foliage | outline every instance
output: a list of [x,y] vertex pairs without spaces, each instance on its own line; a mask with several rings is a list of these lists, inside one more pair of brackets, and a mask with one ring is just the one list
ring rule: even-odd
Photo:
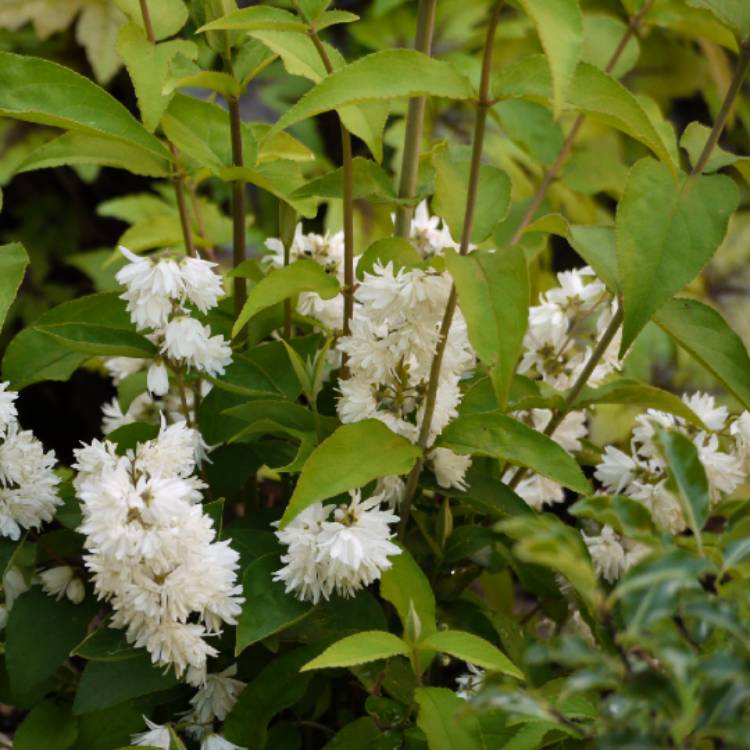
[[[4,188],[0,254],[0,321],[3,349],[0,395],[0,555],[4,747],[59,750],[364,748],[404,750],[750,748],[750,499],[750,370],[747,290],[750,115],[745,88],[750,58],[750,13],[742,0],[378,0],[337,5],[331,0],[277,0],[248,5],[230,0],[7,0],[0,8],[0,187]],[[35,412],[45,393],[77,393],[76,405],[102,425],[95,436],[59,419],[58,430],[74,459],[44,451]],[[114,398],[106,404],[84,383],[96,382]]]

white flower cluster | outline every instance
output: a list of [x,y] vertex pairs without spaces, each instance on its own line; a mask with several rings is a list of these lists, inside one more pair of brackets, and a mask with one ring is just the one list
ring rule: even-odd
[[705,429],[700,429],[679,417],[652,409],[636,418],[628,454],[612,446],[606,446],[602,462],[596,467],[595,476],[608,492],[628,496],[642,503],[648,508],[657,527],[673,534],[685,530],[686,524],[678,499],[668,490],[666,465],[655,439],[658,430],[678,431],[693,441],[707,475],[712,503],[716,502],[723,496],[731,493],[744,482],[750,469],[750,413],[745,412],[737,418],[730,417],[725,407],[716,405],[713,396],[697,393],[691,396],[683,396],[683,400],[703,422]]
[[650,548],[645,545],[624,538],[619,535],[609,526],[605,524],[598,534],[589,535],[584,532],[581,533],[594,565],[595,572],[602,578],[610,583],[614,583],[629,569],[650,553]]
[[78,604],[82,602],[85,596],[85,590],[83,582],[80,577],[77,576],[74,568],[68,565],[61,565],[45,570],[39,574],[39,581],[45,593],[56,598],[59,601],[64,596],[74,604]]
[[[281,543],[287,546],[287,552],[281,558],[284,567],[274,573],[274,580],[283,581],[287,592],[293,592],[299,599],[317,603],[321,598],[328,599],[333,592],[346,597],[352,596],[361,588],[380,578],[381,573],[392,565],[389,557],[400,554],[400,549],[391,540],[394,535],[389,524],[398,523],[398,516],[382,508],[383,494],[377,494],[363,501],[358,490],[350,492],[351,502],[338,508],[317,503],[303,510],[283,529],[277,531],[276,535]],[[329,519],[333,510],[333,521]]]
[[448,227],[444,225],[439,217],[430,215],[427,202],[423,200],[415,210],[411,224],[410,239],[422,256],[426,259],[443,253],[445,249],[450,248],[458,251],[459,245],[452,238]]
[[[529,309],[528,329],[524,342],[524,353],[518,368],[518,373],[537,377],[558,390],[565,390],[572,386],[590,358],[593,347],[611,321],[615,311],[616,302],[603,284],[598,280],[590,266],[580,269],[558,273],[559,286],[551,289],[541,295],[540,304]],[[621,337],[619,333],[614,338],[588,380],[588,385],[597,385],[608,375],[619,367],[618,353]]]
[[57,507],[62,503],[56,491],[60,480],[53,470],[57,459],[53,451],[46,452],[42,444],[31,431],[21,429],[18,423],[15,402],[17,394],[7,390],[9,383],[0,383],[0,535],[18,540],[23,529],[39,529],[42,523],[51,521]]
[[211,518],[203,512],[201,490],[206,486],[192,474],[205,446],[199,434],[182,422],[163,427],[158,437],[119,457],[112,443],[95,441],[77,451],[75,487],[82,504],[83,518],[80,530],[85,536],[86,566],[92,572],[97,596],[111,602],[114,611],[111,627],[126,628],[128,642],[147,648],[155,664],[174,667],[178,676],[186,675],[187,681],[197,686],[205,680],[207,658],[218,653],[205,638],[220,631],[221,623],[235,624],[243,599],[236,578],[239,556],[226,541],[217,541]]
[[[221,375],[232,359],[229,343],[220,335],[213,335],[210,328],[191,316],[187,305],[192,304],[203,314],[216,306],[223,291],[222,278],[214,272],[215,264],[199,258],[185,257],[178,261],[166,256],[156,258],[138,256],[121,246],[120,251],[130,262],[117,273],[116,280],[126,288],[121,298],[127,302],[127,309],[138,331],[151,331],[151,339],[170,363],[214,376]],[[158,396],[165,395],[169,389],[168,369],[161,358],[150,364],[148,375],[148,387],[150,392]]]
[[[296,226],[294,238],[290,247],[289,258],[290,263],[300,259],[311,259],[320,265],[343,285],[345,281],[344,274],[344,232],[323,235],[312,233],[304,233],[301,223]],[[344,299],[341,294],[327,300],[312,292],[302,292],[299,296],[297,309],[300,314],[313,318],[327,328],[334,330],[341,328],[343,319]],[[271,252],[267,257],[267,262],[276,269],[284,266],[284,246],[279,238],[268,238],[265,245]]]
[[[563,502],[565,496],[563,487],[558,483],[539,474],[531,474],[522,480],[514,490],[532,508],[540,510],[546,505]],[[582,447],[581,440],[588,435],[585,411],[575,411],[567,414],[552,436],[561,447],[571,454],[580,451]],[[552,418],[552,411],[548,409],[533,409],[527,412],[518,412],[514,414],[516,418],[539,431],[544,431]],[[512,468],[506,471],[502,481],[508,482],[513,476],[516,470]]]

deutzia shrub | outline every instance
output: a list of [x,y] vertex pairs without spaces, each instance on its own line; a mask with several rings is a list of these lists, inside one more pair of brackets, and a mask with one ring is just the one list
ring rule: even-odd
[[239,2],[232,0],[37,0],[0,3],[0,379],[0,747],[21,750],[596,750],[750,750],[750,300],[748,187],[750,15],[740,0],[419,0]]

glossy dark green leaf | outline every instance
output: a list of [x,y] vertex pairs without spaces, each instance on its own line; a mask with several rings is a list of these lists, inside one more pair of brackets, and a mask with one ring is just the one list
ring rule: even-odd
[[50,701],[46,701],[34,707],[18,728],[15,734],[13,745],[14,750],[65,750],[71,747],[76,740],[78,733],[76,722],[70,712],[69,706],[58,705]]
[[0,330],[3,325],[9,309],[14,300],[24,278],[29,261],[28,256],[23,246],[19,243],[13,243],[0,246]]

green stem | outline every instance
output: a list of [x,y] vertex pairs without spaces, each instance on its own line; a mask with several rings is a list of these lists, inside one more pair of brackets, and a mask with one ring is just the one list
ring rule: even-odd
[[[420,151],[427,97],[416,97],[409,100],[399,191],[399,198],[409,199],[414,197],[418,175]],[[427,55],[431,54],[436,12],[437,0],[420,0],[419,4],[415,45],[415,49]],[[410,206],[400,206],[397,211],[395,229],[395,235],[407,238],[410,234],[411,223],[414,209]]]
[[729,88],[708,139],[701,154],[691,172],[691,177],[702,173],[723,131],[735,100],[740,90],[750,64],[750,36],[740,44],[740,53]]
[[139,0],[140,4],[141,13],[147,38],[151,44],[156,45],[156,40],[150,16],[147,0]]
[[[232,185],[233,246],[233,266],[235,270],[246,258],[246,242],[245,219],[246,210],[245,195],[245,186],[243,180],[235,180]],[[244,163],[239,98],[230,96],[227,101],[229,110],[232,153],[232,162],[235,167],[242,167]],[[245,279],[235,275],[234,282],[234,295],[235,315],[239,315],[243,308],[247,299],[247,288]],[[227,57],[226,61],[228,69],[231,70],[231,60]]]
[[[354,298],[354,243],[353,192],[353,161],[351,136],[340,118],[340,124],[342,148],[343,194],[344,266],[344,309],[342,325],[344,335],[348,335],[350,331],[350,322],[353,314]],[[329,56],[314,26],[305,16],[295,2],[301,16],[309,26],[308,33],[328,74],[334,73],[334,69]]]
[[[585,120],[585,114],[579,114],[575,120],[568,134],[558,155],[552,165],[546,169],[541,182],[534,194],[527,210],[520,222],[511,240],[511,246],[517,245],[526,229],[533,220],[543,201],[550,187],[559,174],[571,154],[576,139]],[[646,15],[654,4],[655,0],[647,0],[641,9],[631,20],[626,30],[610,58],[605,69],[608,74],[612,72],[617,64],[631,39],[639,30]]]
[[[498,23],[504,0],[497,0],[490,13],[484,46],[481,79],[474,133],[472,153],[463,228],[459,252],[462,256],[468,252],[474,223],[479,184],[479,179],[487,116],[492,103],[490,96],[490,90],[494,44]],[[431,428],[437,397],[441,369],[449,334],[457,303],[456,285],[452,285],[440,328],[440,333],[434,357],[432,361],[425,402],[425,407],[418,440],[418,444],[424,453],[429,445]],[[408,478],[401,509],[400,538],[404,537],[420,475],[424,465],[424,458],[417,461]]]

